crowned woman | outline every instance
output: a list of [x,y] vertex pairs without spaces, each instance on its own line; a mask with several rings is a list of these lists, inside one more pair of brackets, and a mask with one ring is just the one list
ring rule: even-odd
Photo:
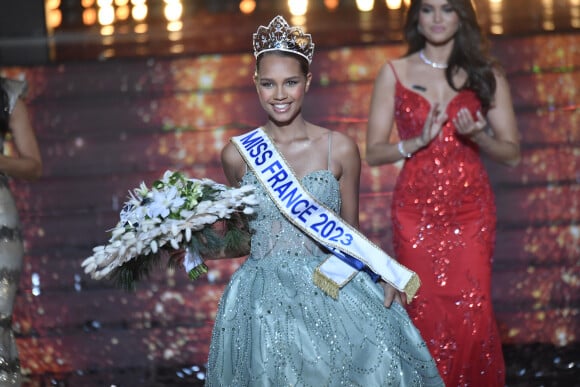
[[401,305],[406,296],[410,298],[419,285],[416,276],[390,258],[358,232],[358,193],[361,163],[357,145],[345,135],[315,125],[302,118],[302,104],[313,77],[309,69],[314,50],[311,36],[277,16],[266,26],[260,26],[252,38],[256,65],[254,80],[258,97],[268,118],[263,126],[233,139],[222,151],[223,170],[231,185],[252,184],[259,202],[256,212],[250,217],[251,244],[248,258],[232,277],[221,299],[211,340],[207,379],[207,386],[443,386],[438,372],[424,342]]

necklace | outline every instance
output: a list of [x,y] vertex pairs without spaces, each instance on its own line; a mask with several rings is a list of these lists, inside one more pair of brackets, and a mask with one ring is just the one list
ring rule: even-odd
[[422,61],[426,64],[434,68],[439,69],[446,69],[448,66],[448,64],[446,63],[441,64],[441,63],[434,62],[430,60],[424,55],[424,51],[422,49],[419,53],[419,56]]

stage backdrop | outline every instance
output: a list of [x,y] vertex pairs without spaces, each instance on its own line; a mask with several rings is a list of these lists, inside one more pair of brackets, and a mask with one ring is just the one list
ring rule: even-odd
[[[149,184],[167,169],[181,170],[195,177],[208,177],[224,182],[219,160],[220,149],[231,137],[265,122],[252,81],[254,62],[251,53],[239,55],[69,63],[61,65],[3,69],[4,75],[25,77],[30,83],[28,103],[41,146],[44,162],[44,177],[34,183],[13,181],[25,231],[26,261],[14,319],[24,372],[28,374],[70,374],[78,377],[124,369],[171,367],[183,365],[186,373],[205,363],[213,320],[221,291],[242,259],[210,263],[208,276],[192,284],[182,271],[160,270],[132,294],[116,289],[108,281],[96,282],[84,275],[80,265],[93,246],[107,242],[107,230],[117,222],[119,212],[129,190],[143,181]],[[580,141],[578,95],[580,57],[577,36],[553,35],[493,41],[494,52],[506,66],[522,136],[523,162],[513,170],[486,161],[498,200],[498,234],[494,265],[493,296],[504,344],[548,343],[559,347],[578,343],[580,328],[579,304],[580,284]],[[319,50],[315,56],[313,86],[307,96],[304,114],[310,121],[343,132],[356,139],[364,156],[365,130],[372,85],[381,64],[403,53],[401,45],[389,45]],[[371,168],[363,166],[360,211],[362,232],[391,253],[390,200],[400,165]]]

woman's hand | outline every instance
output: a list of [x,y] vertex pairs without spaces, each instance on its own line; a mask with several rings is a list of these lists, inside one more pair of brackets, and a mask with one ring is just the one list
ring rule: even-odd
[[470,138],[482,132],[488,125],[487,121],[480,111],[477,111],[477,120],[474,120],[471,114],[467,108],[461,108],[455,117],[452,121],[458,133],[462,135]]
[[384,292],[384,306],[388,308],[391,306],[393,301],[397,302],[403,306],[407,301],[406,294],[402,292],[400,292],[387,282],[380,280],[379,283],[383,288]]
[[443,126],[447,119],[447,114],[439,109],[439,104],[435,103],[432,107],[426,119],[420,138],[420,143],[419,144],[421,148],[427,145],[440,133]]

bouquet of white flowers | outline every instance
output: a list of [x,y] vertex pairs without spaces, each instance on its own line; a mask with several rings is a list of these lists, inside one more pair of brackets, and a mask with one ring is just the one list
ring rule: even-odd
[[[244,186],[236,188],[217,183],[209,179],[190,179],[180,172],[166,171],[162,179],[155,181],[150,189],[142,182],[140,187],[129,192],[129,198],[120,214],[120,220],[111,231],[111,236],[107,244],[95,247],[92,255],[82,262],[85,272],[95,279],[109,278],[115,280],[118,286],[128,289],[134,288],[135,282],[149,275],[156,264],[165,256],[169,257],[169,265],[176,264],[185,255],[185,266],[191,279],[195,279],[208,270],[197,252],[204,251],[209,252],[224,249],[235,249],[249,242],[246,215],[252,214],[257,201],[253,193],[253,186]],[[212,226],[219,221],[225,221],[225,233],[220,233]]]

